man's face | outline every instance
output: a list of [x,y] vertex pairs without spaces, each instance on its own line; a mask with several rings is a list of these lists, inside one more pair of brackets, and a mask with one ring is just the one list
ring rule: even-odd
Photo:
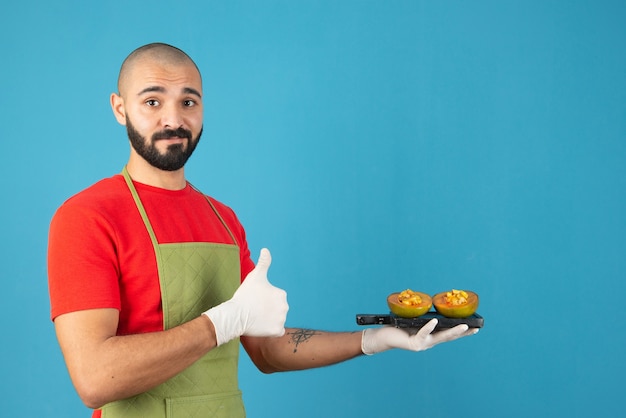
[[121,93],[124,100],[125,122],[129,139],[133,150],[144,160],[154,167],[167,171],[175,171],[183,167],[199,142],[202,131],[202,114],[201,81],[199,73],[193,64],[166,65],[153,61],[146,60],[135,65]]

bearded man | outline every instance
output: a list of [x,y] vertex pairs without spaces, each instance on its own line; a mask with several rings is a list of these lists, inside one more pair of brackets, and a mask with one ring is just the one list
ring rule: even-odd
[[373,328],[360,332],[326,332],[284,327],[288,308],[286,292],[271,285],[266,276],[272,259],[268,249],[262,249],[256,267],[251,259],[245,232],[234,212],[227,206],[193,188],[185,177],[184,166],[201,139],[203,123],[202,80],[197,66],[186,53],[170,45],[155,43],[138,48],[123,62],[118,79],[118,92],[111,95],[111,107],[118,122],[126,127],[131,148],[129,158],[121,173],[102,180],[67,200],[56,212],[50,226],[48,261],[51,315],[70,376],[80,398],[93,410],[93,417],[244,417],[245,411],[236,377],[240,342],[256,366],[264,373],[320,367],[393,348],[417,351],[476,332],[465,325],[434,333],[436,319],[416,333],[391,327]]

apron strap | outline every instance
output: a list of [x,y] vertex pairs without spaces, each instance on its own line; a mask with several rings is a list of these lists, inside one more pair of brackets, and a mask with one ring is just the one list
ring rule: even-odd
[[238,247],[239,246],[233,234],[226,224],[222,217],[217,210],[214,205],[209,198],[209,197],[203,194],[205,197],[207,201],[227,231],[230,236],[232,240],[234,245]]
[[140,199],[137,191],[127,170],[127,166],[123,166],[122,174],[131,193],[145,225],[152,242],[156,254],[158,254],[158,242],[155,234],[146,212],[144,207]]

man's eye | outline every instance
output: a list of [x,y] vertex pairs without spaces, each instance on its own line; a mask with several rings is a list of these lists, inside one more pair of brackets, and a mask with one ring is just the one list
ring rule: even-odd
[[187,107],[191,107],[196,105],[196,102],[193,100],[184,100],[183,103],[184,106]]
[[152,107],[160,105],[159,104],[159,102],[157,100],[151,99],[145,102],[147,105]]

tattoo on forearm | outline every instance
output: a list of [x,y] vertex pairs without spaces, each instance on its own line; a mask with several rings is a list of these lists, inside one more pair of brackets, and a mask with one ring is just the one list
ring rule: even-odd
[[321,333],[314,330],[306,329],[298,329],[287,333],[291,336],[289,341],[294,344],[294,348],[293,352],[296,353],[299,345],[309,340],[315,335],[321,335]]

